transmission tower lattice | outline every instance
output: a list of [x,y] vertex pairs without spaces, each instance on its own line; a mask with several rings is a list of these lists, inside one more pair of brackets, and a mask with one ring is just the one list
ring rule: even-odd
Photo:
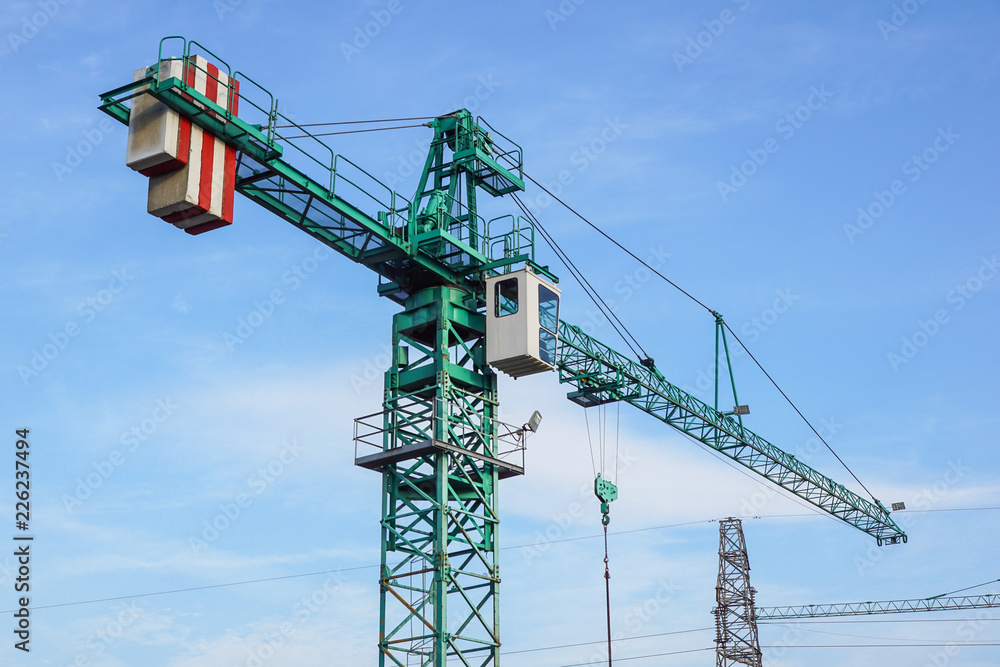
[[720,521],[719,573],[716,594],[717,607],[712,611],[716,619],[717,667],[730,667],[736,665],[761,667],[762,663],[756,619],[755,590],[750,586],[748,557],[740,519],[728,518]]

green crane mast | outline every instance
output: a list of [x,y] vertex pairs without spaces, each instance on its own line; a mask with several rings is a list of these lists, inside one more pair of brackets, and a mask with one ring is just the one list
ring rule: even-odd
[[[383,411],[356,420],[357,465],[382,472],[380,666],[498,665],[500,644],[497,487],[499,479],[523,473],[524,430],[499,422],[496,374],[486,359],[486,279],[525,268],[556,283],[556,277],[536,262],[534,228],[528,221],[509,215],[486,221],[477,213],[477,191],[496,197],[524,190],[522,149],[464,109],[430,120],[434,135],[416,194],[411,200],[398,194],[283,114],[274,95],[196,42],[170,36],[161,41],[157,62],[134,82],[101,95],[100,110],[128,125],[131,99],[146,93],[237,150],[236,191],[379,276],[378,293],[403,307],[392,319],[392,364],[386,373]],[[558,349],[550,363],[562,381],[577,387],[568,397],[582,405],[624,400],[878,540],[879,544],[905,541],[906,537],[881,504],[868,502],[749,431],[742,424],[668,383],[654,366],[633,361],[567,323],[558,322]],[[241,88],[224,105],[203,95],[183,77],[160,77],[165,62],[179,60],[191,69],[195,53],[204,55]]]

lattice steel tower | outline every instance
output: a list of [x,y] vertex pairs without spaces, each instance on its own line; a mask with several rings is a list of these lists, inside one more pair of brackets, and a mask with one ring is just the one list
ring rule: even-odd
[[762,663],[756,619],[755,590],[750,586],[748,557],[740,519],[728,518],[720,521],[719,573],[716,594],[717,607],[712,611],[716,619],[717,667],[730,667],[734,665],[761,667]]
[[[526,189],[521,148],[465,109],[439,116],[426,124],[435,131],[415,194],[406,198],[342,155],[279,109],[278,97],[198,43],[175,36],[162,39],[156,62],[133,73],[133,81],[101,95],[101,110],[129,127],[128,166],[151,179],[148,211],[192,235],[231,224],[236,192],[379,276],[378,293],[402,307],[393,317],[391,362],[385,376],[382,410],[355,421],[356,464],[382,474],[379,658],[380,667],[498,667],[500,653],[498,511],[498,481],[523,473],[525,427],[505,425],[498,418],[497,370],[515,377],[550,370],[575,389],[567,397],[584,407],[617,401],[632,405],[842,521],[873,536],[879,545],[906,542],[906,535],[877,500],[867,501],[746,428],[740,407],[722,412],[667,381],[650,358],[631,359],[560,318],[558,278],[535,260],[537,220],[507,214],[488,220],[480,216],[476,198],[511,196]],[[719,594],[719,664],[761,664],[740,521],[723,522]],[[331,415],[340,415],[344,406],[331,406]],[[713,310],[719,330],[725,323]]]

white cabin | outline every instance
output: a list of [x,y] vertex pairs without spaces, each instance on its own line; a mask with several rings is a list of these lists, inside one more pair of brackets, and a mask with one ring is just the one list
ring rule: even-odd
[[518,377],[555,369],[558,332],[560,289],[526,268],[518,271],[487,278],[486,283],[487,320],[486,333],[487,362],[493,367],[514,377]]

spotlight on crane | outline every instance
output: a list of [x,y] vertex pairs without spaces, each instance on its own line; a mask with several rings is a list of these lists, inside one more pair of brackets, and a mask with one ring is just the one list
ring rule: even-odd
[[539,411],[535,410],[527,422],[522,428],[527,431],[534,433],[536,433],[542,419],[542,416]]

